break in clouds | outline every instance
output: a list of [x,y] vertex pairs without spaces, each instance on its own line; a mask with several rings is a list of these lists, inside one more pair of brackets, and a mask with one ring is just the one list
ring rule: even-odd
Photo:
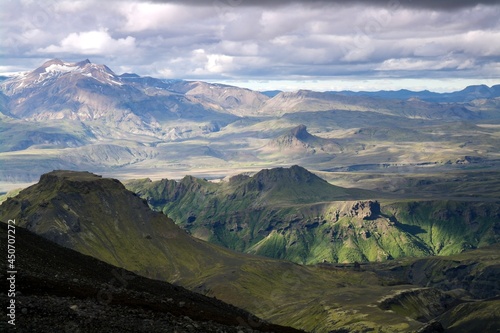
[[118,73],[129,72],[158,77],[215,80],[323,80],[341,78],[360,79],[417,79],[436,78],[496,80],[500,75],[500,6],[494,1],[410,1],[406,0],[374,1],[273,1],[271,6],[265,1],[233,0],[195,1],[61,1],[5,0],[1,15],[2,53],[3,60],[0,69],[3,73],[31,69],[47,59],[57,57],[71,62],[88,58],[95,63],[105,63]]

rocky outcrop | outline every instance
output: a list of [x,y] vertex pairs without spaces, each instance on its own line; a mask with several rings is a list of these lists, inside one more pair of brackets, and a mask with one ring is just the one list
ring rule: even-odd
[[424,287],[430,287],[461,297],[471,299],[490,299],[500,297],[500,282],[498,278],[500,275],[500,266],[498,263],[500,259],[500,243],[482,248],[467,251],[450,257],[438,256],[415,259],[407,263],[399,262],[390,262],[374,268],[374,272],[382,278],[392,282],[407,283]]
[[380,216],[380,205],[377,201],[373,201],[362,201],[354,202],[349,210],[346,215],[350,217],[355,217],[360,218],[364,220],[372,220]]
[[314,152],[314,143],[319,139],[308,133],[306,125],[300,125],[293,128],[286,133],[274,139],[266,145],[266,149],[288,150],[293,149],[306,150],[304,151],[310,150],[310,152]]
[[425,258],[414,262],[407,271],[407,275],[409,282],[419,285],[428,285],[445,290],[461,289],[465,290],[475,297],[484,299],[494,297],[500,295],[500,282],[498,278],[500,275],[500,264],[487,265],[483,267],[476,261],[472,260],[470,261],[456,262],[452,260],[445,260],[438,258]]
[[305,125],[302,124],[295,127],[274,139],[261,149],[266,152],[275,151],[290,153],[296,152],[301,153],[314,154],[320,151],[323,151],[331,153],[339,153],[341,149],[340,145],[332,139],[324,139],[309,133]]

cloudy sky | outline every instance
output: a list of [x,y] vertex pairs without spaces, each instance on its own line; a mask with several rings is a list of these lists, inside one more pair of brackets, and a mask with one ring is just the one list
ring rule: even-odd
[[255,0],[120,1],[114,0],[0,0],[1,74],[34,69],[47,59],[58,58],[68,61],[78,61],[88,58],[93,62],[106,64],[118,74],[129,72],[163,78],[177,78],[226,83],[258,89],[370,90],[407,88],[446,91],[460,89],[470,84],[485,83],[489,85],[500,83],[500,1],[432,0],[316,0],[304,1],[282,0],[273,1]]

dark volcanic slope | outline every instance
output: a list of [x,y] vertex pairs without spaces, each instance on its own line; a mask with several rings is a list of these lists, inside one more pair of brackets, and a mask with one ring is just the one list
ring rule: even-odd
[[[260,322],[249,313],[213,298],[206,297],[167,283],[145,278],[48,241],[18,226],[16,230],[16,266],[18,273],[16,277],[16,332],[171,332],[301,332],[297,330]],[[3,244],[2,249],[6,254],[7,225],[0,222],[0,236]],[[0,275],[2,283],[2,291],[8,290],[6,282],[7,263],[3,260]],[[0,329],[3,333],[10,326],[2,319]],[[2,304],[8,304],[7,295],[3,292],[0,296]],[[258,328],[251,328],[247,323],[258,323]],[[6,318],[6,309],[2,305],[2,317]]]

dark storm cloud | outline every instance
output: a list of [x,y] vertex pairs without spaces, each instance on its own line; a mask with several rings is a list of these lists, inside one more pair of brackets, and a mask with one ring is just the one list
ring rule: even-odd
[[293,4],[312,5],[357,5],[380,6],[386,7],[397,6],[412,8],[438,10],[454,10],[469,7],[474,7],[478,5],[495,5],[500,3],[498,0],[411,0],[309,0],[305,1],[295,0],[276,0],[272,1],[266,0],[203,0],[153,0],[149,2],[166,3],[173,3],[194,6],[213,6],[213,5],[237,7],[275,7]]

